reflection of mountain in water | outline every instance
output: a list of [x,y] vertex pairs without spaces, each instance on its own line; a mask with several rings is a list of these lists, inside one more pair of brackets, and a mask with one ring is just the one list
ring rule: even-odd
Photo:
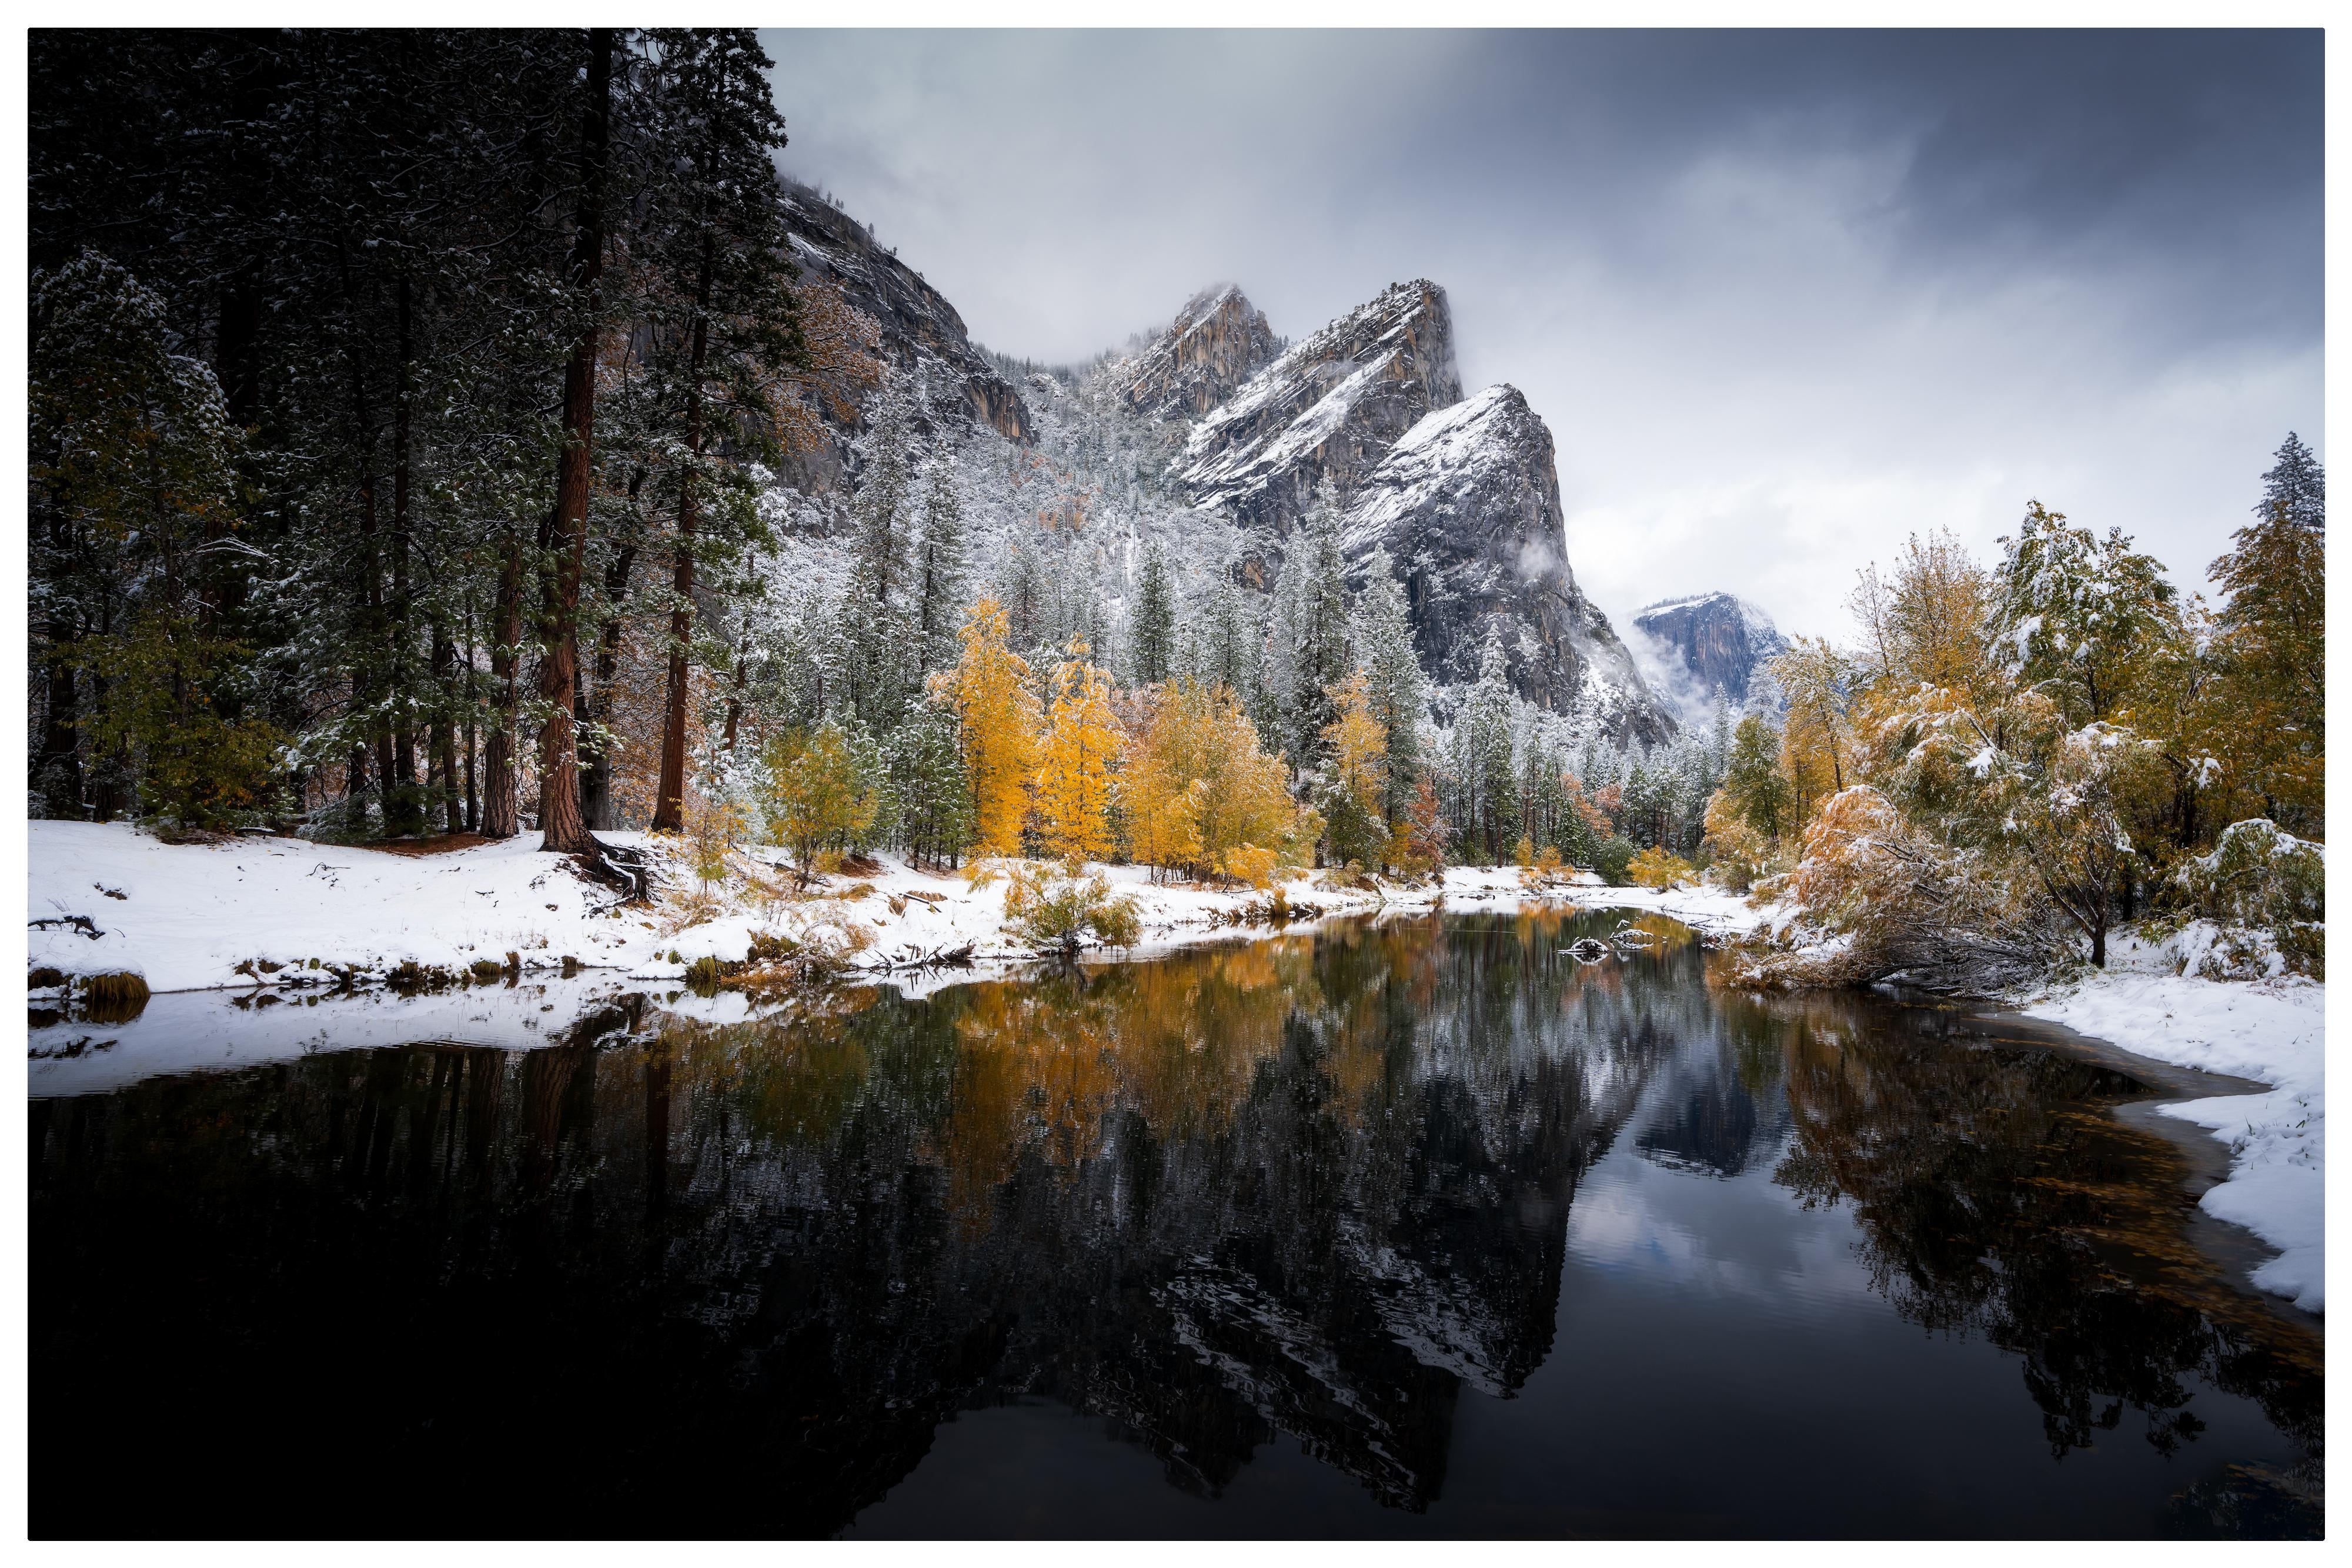
[[[2099,1426],[2116,1392],[2187,1442],[2169,1385],[2194,1369],[2296,1411],[2316,1383],[2209,1298],[2144,1303],[2099,1260],[2095,1227],[2120,1201],[2084,1186],[2120,1157],[2082,1133],[2118,1086],[1895,1034],[1876,1003],[1755,1003],[1709,991],[1696,946],[1584,967],[1559,954],[1587,925],[1530,916],[1352,929],[905,998],[887,993],[774,1024],[706,1025],[635,999],[558,1047],[521,1055],[434,1046],[338,1054],[33,1105],[36,1508],[68,1509],[82,1455],[100,1451],[171,1533],[250,1521],[220,1466],[269,1464],[279,1496],[344,1498],[353,1474],[401,1482],[393,1512],[331,1518],[341,1531],[803,1534],[838,1531],[913,1470],[956,1412],[1038,1396],[1106,1419],[1185,1490],[1213,1496],[1281,1432],[1395,1508],[1423,1510],[1442,1492],[1462,1392],[1511,1397],[1552,1352],[1570,1207],[1586,1174],[1622,1133],[1659,1162],[1729,1176],[1788,1147],[1779,1177],[1809,1198],[1853,1203],[1890,1294],[1921,1322],[1978,1322],[2026,1359],[2029,1385],[2062,1436]],[[434,1456],[499,1455],[496,1500]],[[172,1302],[173,1334],[152,1333],[155,1301]]]
[[1753,1092],[1728,1060],[1730,1049],[1718,1034],[1709,1033],[1677,1053],[1651,1090],[1632,1144],[1640,1155],[1667,1168],[1724,1178],[1738,1176],[1754,1166],[1777,1160],[1790,1126],[1785,1100],[1775,1081],[1760,1093]]
[[[521,1056],[431,1047],[341,1055],[42,1105],[44,1236],[106,1235],[45,1267],[50,1364],[164,1272],[254,1356],[175,1369],[191,1401],[281,1382],[288,1343],[371,1341],[436,1441],[494,1440],[530,1413],[630,1456],[578,1493],[584,1528],[631,1517],[691,1472],[698,1491],[730,1473],[774,1503],[764,1531],[836,1531],[920,1460],[933,1427],[958,1408],[1038,1394],[1113,1418],[1184,1488],[1213,1495],[1279,1429],[1393,1505],[1418,1510],[1439,1493],[1459,1385],[1508,1396],[1550,1348],[1569,1204],[1702,992],[1580,977],[1553,918],[1468,928],[1424,923],[900,999],[778,1026],[696,1024],[637,1003],[584,1029],[578,1043]],[[190,1126],[255,1129],[150,1162]],[[284,1258],[309,1261],[287,1297],[254,1289]],[[593,1394],[554,1368],[615,1368],[619,1385]],[[509,1324],[452,1344],[415,1323]]]

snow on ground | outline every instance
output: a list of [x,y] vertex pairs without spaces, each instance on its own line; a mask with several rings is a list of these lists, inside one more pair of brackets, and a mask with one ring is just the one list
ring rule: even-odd
[[2107,968],[2027,1002],[2021,1010],[2159,1061],[2263,1082],[2268,1092],[2166,1104],[2162,1113],[2205,1127],[2232,1149],[2231,1175],[2200,1200],[2208,1213],[2247,1228],[2280,1252],[2251,1274],[2255,1285],[2315,1312],[2325,1310],[2324,1092],[2325,986],[2306,980],[2217,981],[2176,974],[2170,944],[2149,945],[2125,936],[2115,943]]
[[[737,883],[717,908],[696,912],[664,895],[648,907],[622,908],[612,891],[582,879],[567,858],[538,852],[530,836],[436,854],[412,855],[268,837],[172,846],[122,824],[31,822],[28,919],[85,918],[99,935],[62,923],[29,931],[29,966],[79,975],[126,970],[142,975],[152,991],[331,983],[338,971],[378,978],[404,961],[452,970],[514,956],[526,974],[575,966],[642,978],[677,978],[698,957],[742,960],[759,930],[795,936],[862,927],[868,945],[851,964],[877,973],[965,946],[980,960],[1025,958],[1032,949],[1004,927],[1003,878],[975,886],[960,874],[920,872],[890,856],[873,878],[829,877],[814,897],[761,902]],[[1448,871],[1442,892],[1446,908],[1509,909],[1530,898],[1663,910],[1715,931],[1746,928],[1759,918],[1734,896],[1707,890],[1601,889],[1590,879],[1530,894],[1511,868]],[[1146,951],[1215,935],[1260,894],[1193,885],[1155,886],[1143,867],[1095,868],[1141,907]],[[1383,885],[1379,893],[1324,886],[1310,875],[1285,884],[1287,900],[1334,915],[1431,908],[1440,891]],[[651,855],[667,894],[693,890],[692,879],[670,860],[668,845],[635,833],[604,835]],[[782,852],[752,849],[738,858],[758,874],[781,880]]]

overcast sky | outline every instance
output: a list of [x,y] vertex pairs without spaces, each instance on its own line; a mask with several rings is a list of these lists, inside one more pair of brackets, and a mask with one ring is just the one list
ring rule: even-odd
[[1842,632],[1853,572],[1916,529],[1949,526],[1989,554],[2033,497],[2094,526],[2122,525],[2193,589],[2253,502],[2272,449],[2294,428],[2322,455],[2322,50],[2319,33],[772,33],[765,34],[792,138],[786,170],[831,190],[945,294],[988,347],[1044,361],[1076,361],[1161,323],[1199,287],[1232,279],[1292,339],[1400,279],[1427,276],[1450,294],[1465,388],[1511,382],[1548,422],[1557,443],[1572,569],[1614,618],[1671,593],[1725,588],[1758,601],[1789,630]]

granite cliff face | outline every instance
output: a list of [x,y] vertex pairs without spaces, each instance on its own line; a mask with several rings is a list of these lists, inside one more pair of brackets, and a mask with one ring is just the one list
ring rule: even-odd
[[[835,286],[846,304],[875,322],[882,357],[894,368],[912,373],[928,387],[933,413],[962,413],[1011,441],[1026,444],[1034,438],[1034,424],[1020,393],[971,342],[961,319],[951,304],[910,267],[877,244],[867,229],[809,188],[788,182],[783,186],[793,257],[804,277]],[[803,489],[828,490],[836,486],[846,468],[849,444],[857,430],[830,416],[834,451],[807,455],[794,478]]]
[[1655,700],[1604,615],[1580,591],[1567,559],[1553,437],[1517,390],[1505,383],[1424,416],[1403,435],[1360,484],[1342,526],[1350,567],[1360,570],[1375,549],[1387,550],[1405,580],[1419,653],[1433,681],[1450,685],[1475,681],[1487,631],[1500,630],[1515,687],[1525,699],[1555,712],[1581,714],[1618,738],[1659,742],[1674,732],[1674,719]]
[[1656,602],[1633,619],[1637,632],[1650,639],[1671,674],[1687,677],[1689,688],[1683,695],[1710,708],[1718,698],[1734,708],[1777,709],[1780,695],[1763,664],[1787,650],[1788,642],[1762,610],[1728,593],[1712,592]]
[[1199,420],[1178,463],[1176,477],[1195,505],[1223,510],[1239,522],[1281,536],[1306,512],[1318,482],[1328,476],[1345,503],[1401,437],[1426,413],[1462,401],[1450,317],[1443,289],[1423,279],[1392,286],[1375,299],[1332,322],[1276,360]]
[[1200,419],[1233,395],[1245,382],[1276,357],[1276,340],[1265,317],[1234,285],[1226,284],[1206,290],[1187,302],[1171,325],[1143,350],[1113,369],[1129,410],[1149,419]]

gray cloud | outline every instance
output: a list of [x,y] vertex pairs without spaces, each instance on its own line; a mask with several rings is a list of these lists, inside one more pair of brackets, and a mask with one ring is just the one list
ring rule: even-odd
[[1298,337],[1393,280],[1425,274],[1453,297],[1466,382],[1517,384],[1558,437],[1574,569],[1612,614],[1669,592],[1724,587],[1760,601],[1790,630],[1834,630],[1852,570],[1915,528],[1949,526],[1987,551],[2031,497],[2136,533],[2192,586],[2252,502],[2257,476],[2286,428],[2321,443],[2321,35],[2267,33],[771,33],[792,140],[787,169],[833,190],[947,294],[988,345],[1045,361],[1076,361],[1164,319],[1203,282],[1236,279],[1285,333]]

